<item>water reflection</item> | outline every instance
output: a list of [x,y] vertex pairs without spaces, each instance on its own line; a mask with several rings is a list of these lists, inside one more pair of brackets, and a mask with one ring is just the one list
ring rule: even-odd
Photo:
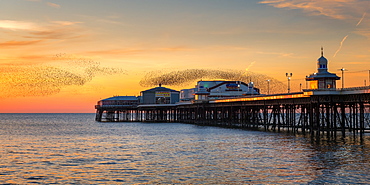
[[336,140],[317,140],[312,143],[312,148],[315,152],[315,156],[312,156],[312,161],[317,163],[317,168],[323,173],[315,179],[314,183],[335,183],[339,182],[347,184],[350,183],[362,183],[367,184],[369,181],[369,177],[370,151],[370,141],[368,136],[362,139],[350,137],[345,138],[341,138]]
[[370,182],[369,161],[369,138],[361,142],[349,139],[336,141],[313,141],[309,138],[284,134],[198,126],[176,123],[157,123],[153,124],[135,123],[99,123],[91,120],[95,117],[91,114],[83,115],[39,115],[35,117],[21,120],[2,116],[0,123],[0,179],[1,183],[18,184],[28,184],[32,183],[41,184],[146,184],[319,184],[330,183],[337,184]]

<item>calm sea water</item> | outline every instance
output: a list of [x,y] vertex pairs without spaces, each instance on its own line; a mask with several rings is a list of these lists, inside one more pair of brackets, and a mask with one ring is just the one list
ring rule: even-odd
[[337,184],[370,183],[370,140],[368,136],[362,141],[350,138],[345,140],[316,142],[302,136],[292,136],[282,133],[275,133],[213,127],[206,127],[177,123],[100,123],[94,121],[94,114],[0,114],[0,184],[325,184]]

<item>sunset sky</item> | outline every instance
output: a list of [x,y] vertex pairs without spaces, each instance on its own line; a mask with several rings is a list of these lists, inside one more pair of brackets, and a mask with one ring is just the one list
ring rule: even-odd
[[[329,71],[341,76],[340,68],[345,67],[345,87],[365,86],[365,80],[369,86],[370,54],[370,1],[364,0],[184,0],[0,0],[0,113],[21,112],[59,112],[63,113],[76,112],[94,112],[94,106],[98,100],[117,95],[139,95],[141,91],[154,87],[139,85],[147,74],[158,74],[189,69],[228,70],[246,70],[273,78],[286,84],[287,80],[285,73],[292,73],[292,91],[299,91],[299,84],[305,85],[304,77],[316,71],[316,62],[320,55],[320,48],[324,47],[324,56],[329,60]],[[164,85],[175,90],[194,87],[195,83],[191,85],[178,86]],[[341,81],[337,81],[337,87],[341,87]]]

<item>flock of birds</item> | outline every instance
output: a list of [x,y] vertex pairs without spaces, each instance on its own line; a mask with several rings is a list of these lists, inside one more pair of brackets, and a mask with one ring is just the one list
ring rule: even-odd
[[241,81],[246,83],[253,82],[256,87],[261,89],[261,93],[265,94],[270,93],[279,93],[285,91],[287,85],[275,79],[263,74],[255,73],[250,71],[234,70],[227,70],[205,69],[184,69],[186,70],[170,71],[171,72],[154,71],[147,73],[140,82],[139,82],[141,86],[148,87],[156,86],[159,84],[180,87],[186,85],[196,84],[197,81],[202,80],[222,80]]
[[[93,79],[97,75],[126,74],[125,70],[117,68],[105,67],[100,66],[100,63],[86,58],[80,58],[64,54],[57,54],[52,62],[49,62],[43,65],[3,65],[0,69],[0,97],[46,96],[59,93],[64,86],[82,86]],[[247,83],[254,82],[256,88],[260,88],[262,93],[267,93],[267,89],[271,93],[275,93],[282,92],[286,87],[283,83],[268,76],[248,71],[226,70],[202,69],[187,69],[183,70],[174,70],[166,72],[160,71],[156,71],[148,72],[141,80],[139,84],[144,87],[152,87],[160,84],[168,86],[172,86],[182,88],[187,85],[195,85],[198,80],[226,80],[241,81]]]
[[82,86],[93,79],[97,75],[101,74],[106,75],[110,75],[125,72],[121,69],[104,67],[101,67],[99,62],[84,58],[79,58],[63,54],[59,54],[54,57],[54,61],[41,65],[3,65],[0,69],[0,97],[15,97],[38,96],[46,96],[59,93],[62,88],[66,86],[70,86],[74,85],[78,86]]

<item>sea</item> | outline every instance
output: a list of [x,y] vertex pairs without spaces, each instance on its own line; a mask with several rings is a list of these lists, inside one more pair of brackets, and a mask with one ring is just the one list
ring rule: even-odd
[[284,133],[268,132],[177,123],[106,122],[95,122],[95,114],[0,114],[0,184],[370,184],[370,136],[360,138],[356,137],[340,138],[334,140],[316,139],[307,136]]

